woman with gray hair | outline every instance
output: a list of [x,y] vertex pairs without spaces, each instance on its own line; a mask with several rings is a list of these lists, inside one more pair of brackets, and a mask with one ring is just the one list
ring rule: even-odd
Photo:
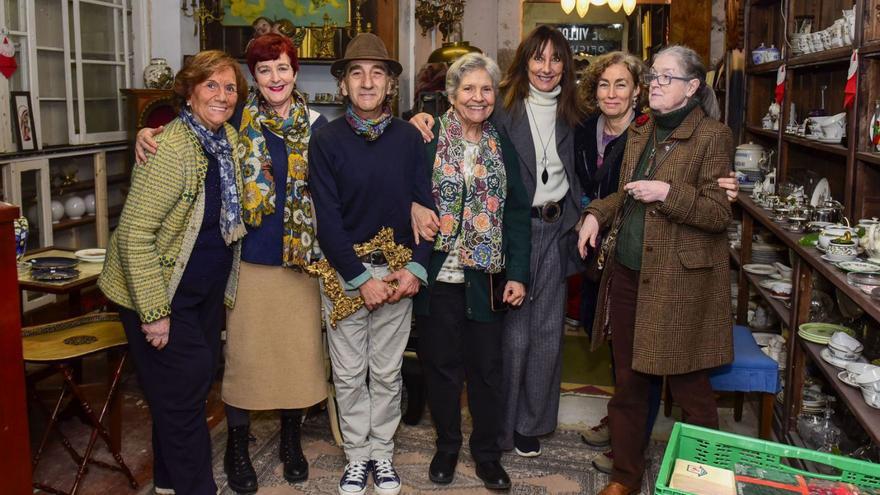
[[645,467],[644,453],[651,383],[665,374],[675,401],[681,405],[686,422],[706,427],[718,428],[717,411],[708,372],[733,360],[728,259],[725,232],[731,217],[730,205],[716,179],[728,175],[733,146],[731,130],[717,120],[718,108],[713,91],[705,84],[706,71],[697,54],[688,47],[672,46],[657,54],[645,79],[648,87],[651,114],[638,117],[630,128],[621,170],[621,190],[588,204],[578,243],[581,256],[594,247],[602,226],[610,226],[598,252],[599,263],[604,266],[593,330],[612,340],[616,391],[608,405],[613,463],[611,482],[599,495],[627,495],[639,492]]
[[476,464],[476,473],[488,489],[503,490],[510,488],[510,479],[500,463],[501,449],[498,441],[502,411],[502,358],[503,306],[520,306],[524,301],[529,274],[530,239],[528,198],[518,170],[518,157],[508,137],[488,120],[494,109],[500,72],[496,63],[484,55],[471,53],[459,58],[447,71],[446,88],[451,109],[438,118],[433,130],[434,138],[426,146],[436,216],[439,224],[428,269],[428,288],[420,291],[414,303],[419,339],[419,349],[427,386],[427,398],[437,433],[437,449],[429,469],[429,477],[434,483],[447,484],[452,482],[462,442],[460,400],[463,382],[467,381],[469,405],[473,420],[470,450]]

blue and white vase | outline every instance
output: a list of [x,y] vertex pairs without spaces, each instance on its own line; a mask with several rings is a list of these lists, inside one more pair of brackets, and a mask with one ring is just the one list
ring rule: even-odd
[[20,217],[13,221],[15,233],[16,247],[16,259],[20,260],[25,252],[29,233],[29,224],[26,217]]

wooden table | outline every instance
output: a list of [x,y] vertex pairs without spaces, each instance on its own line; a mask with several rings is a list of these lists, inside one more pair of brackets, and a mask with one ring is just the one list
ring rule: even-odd
[[[81,260],[75,268],[81,273],[77,278],[66,281],[53,282],[37,281],[32,278],[29,271],[19,274],[18,281],[20,291],[32,291],[56,294],[66,294],[68,298],[68,318],[82,314],[81,295],[82,290],[96,285],[99,276],[103,268],[103,263],[87,262]],[[121,403],[118,396],[113,400],[109,414],[109,428],[113,446],[118,449],[121,444]],[[51,247],[30,251],[21,259],[25,262],[34,258],[50,256],[76,259],[75,251],[70,249]],[[108,363],[112,370],[118,356],[113,353],[108,353]],[[79,379],[82,373],[77,373]]]
[[[76,278],[68,281],[50,282],[33,280],[29,271],[19,274],[18,279],[20,291],[30,291],[48,293],[68,296],[68,317],[76,316],[82,313],[81,300],[81,291],[95,285],[103,267],[103,263],[99,263],[80,261],[76,268],[81,274]],[[74,250],[52,247],[48,247],[29,252],[21,259],[25,262],[35,258],[48,256],[75,259]]]

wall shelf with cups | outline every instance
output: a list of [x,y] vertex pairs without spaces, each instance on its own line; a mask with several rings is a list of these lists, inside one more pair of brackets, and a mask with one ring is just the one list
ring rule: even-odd
[[[880,302],[849,282],[847,272],[823,260],[819,251],[801,240],[804,234],[789,231],[783,223],[777,222],[765,208],[755,203],[747,193],[741,192],[738,203],[742,219],[742,232],[740,262],[746,267],[754,260],[756,243],[752,236],[759,230],[771,235],[789,251],[792,264],[790,296],[787,301],[780,301],[764,282],[770,278],[740,269],[736,312],[738,324],[746,324],[750,292],[765,300],[788,331],[786,372],[783,405],[775,408],[774,431],[777,439],[793,444],[804,445],[795,428],[802,404],[806,369],[818,370],[828,386],[824,390],[837,396],[841,407],[839,412],[852,416],[856,425],[849,433],[851,438],[868,439],[880,446],[880,409],[869,406],[858,388],[846,384],[838,377],[840,370],[821,357],[823,346],[812,343],[798,334],[797,330],[801,324],[810,322],[813,297],[804,297],[823,283],[838,292],[838,302],[844,297],[864,313],[868,322],[861,326],[850,322],[848,327],[856,330],[858,339],[863,342],[879,341]],[[872,354],[880,351],[871,348]]]

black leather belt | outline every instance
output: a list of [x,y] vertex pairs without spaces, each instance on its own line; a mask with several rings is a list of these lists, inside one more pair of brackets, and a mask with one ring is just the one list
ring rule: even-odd
[[533,206],[531,209],[531,218],[539,218],[548,223],[552,223],[555,222],[561,218],[564,203],[560,202],[549,202],[541,206]]
[[388,262],[383,252],[379,251],[374,251],[372,252],[360,257],[360,259],[363,263],[367,263],[376,266],[380,266],[387,265]]

